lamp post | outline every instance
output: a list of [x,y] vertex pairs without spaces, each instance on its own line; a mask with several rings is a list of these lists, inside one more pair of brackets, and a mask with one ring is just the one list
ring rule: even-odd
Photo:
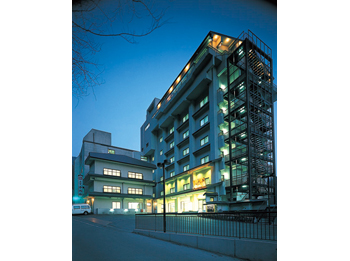
[[167,165],[169,164],[167,160],[166,159],[161,163],[157,163],[157,167],[163,169],[163,222],[164,234],[166,231],[166,211],[165,194],[165,165]]

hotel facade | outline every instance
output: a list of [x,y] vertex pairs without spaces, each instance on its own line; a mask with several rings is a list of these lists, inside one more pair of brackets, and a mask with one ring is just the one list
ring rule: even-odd
[[[163,169],[159,168],[153,172],[154,186],[153,213],[163,213],[163,197],[165,192],[166,212],[214,212],[249,209],[262,209],[277,205],[276,190],[275,140],[274,123],[274,103],[277,99],[276,87],[273,83],[272,50],[250,31],[244,32],[236,38],[210,31],[191,58],[161,99],[155,98],[147,109],[145,122],[141,127],[141,160],[157,165],[167,159],[168,163],[165,167],[165,180],[163,180]],[[165,182],[165,191],[163,191],[163,182]]]

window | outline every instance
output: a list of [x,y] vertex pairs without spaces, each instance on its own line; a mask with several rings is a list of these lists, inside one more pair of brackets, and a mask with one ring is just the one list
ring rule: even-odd
[[91,207],[89,206],[81,206],[81,209],[89,209]]
[[147,157],[143,156],[141,156],[141,160],[144,161],[148,162],[146,161],[148,160]]
[[74,206],[74,209],[80,209],[80,206]]
[[183,186],[183,190],[191,189],[190,188],[190,184],[188,183],[189,184],[184,184]]
[[161,190],[160,195],[163,196],[163,191],[162,192]]
[[201,164],[207,163],[209,160],[209,156],[204,156],[206,157],[201,158]]
[[207,96],[202,100],[201,100],[200,104],[200,108],[204,106],[208,101],[208,96]]
[[189,154],[189,148],[187,148],[183,150],[183,156],[185,156],[185,155]]
[[170,193],[175,193],[175,188],[170,188]]
[[112,202],[112,209],[120,209],[121,207],[121,202]]
[[103,170],[103,174],[106,175],[116,176],[120,176],[120,170],[110,169],[104,168]]
[[183,139],[184,139],[189,136],[189,130],[187,130],[187,131],[183,133]]
[[205,183],[206,185],[210,184],[209,177],[207,178],[205,178]]
[[128,205],[128,209],[139,209],[140,207],[140,203],[136,202],[129,202]]
[[163,155],[163,150],[161,150],[160,153],[160,155]]
[[171,172],[170,173],[170,177],[173,177],[175,174],[175,172],[173,171]]
[[149,122],[145,128],[145,132],[150,126],[150,123]]
[[174,156],[170,158],[170,163],[173,163],[175,160]]
[[202,119],[201,118],[200,125],[201,126],[202,126],[206,123],[208,122],[208,115],[206,116]]
[[163,181],[163,176],[161,176],[160,179],[160,181]]
[[170,143],[170,149],[174,147],[174,141]]
[[207,143],[208,143],[208,136],[204,137],[204,138],[200,140],[200,145],[202,146]]
[[115,154],[115,150],[109,149],[108,148],[108,153],[111,154]]
[[138,194],[142,195],[143,194],[143,190],[138,188],[128,188],[128,194]]
[[182,122],[186,122],[184,121],[188,120],[189,115],[187,114],[183,117]]
[[183,171],[185,171],[189,170],[189,164],[188,164],[183,167]]
[[110,186],[103,186],[103,192],[108,193],[121,193],[121,189],[120,187]]
[[210,197],[210,201],[213,202],[214,201],[214,197]]
[[173,127],[169,130],[169,134],[172,134],[174,131],[174,127]]
[[152,156],[152,161],[154,161],[154,156]]
[[163,137],[160,137],[159,142],[161,143],[163,141]]
[[130,178],[143,179],[143,174],[140,173],[128,172],[128,178]]

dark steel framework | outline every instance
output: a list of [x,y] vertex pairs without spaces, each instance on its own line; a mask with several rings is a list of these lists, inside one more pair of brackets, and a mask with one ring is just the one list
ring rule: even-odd
[[246,32],[242,32],[232,45],[235,47],[232,53],[227,59],[227,83],[228,90],[224,96],[225,99],[228,103],[228,113],[224,119],[228,123],[229,131],[228,137],[225,141],[229,146],[229,157],[224,163],[229,166],[230,172],[230,183],[229,192],[231,201],[237,201],[241,199],[249,199],[268,198],[268,204],[276,204],[275,186],[275,158],[273,89],[272,51],[268,46],[250,31]]

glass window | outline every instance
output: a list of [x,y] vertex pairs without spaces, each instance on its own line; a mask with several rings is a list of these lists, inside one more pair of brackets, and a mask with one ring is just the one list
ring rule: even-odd
[[174,131],[174,127],[173,127],[169,130],[169,134],[172,134]]
[[182,122],[186,122],[184,121],[188,120],[189,115],[187,114],[183,117]]
[[128,172],[128,178],[136,178],[136,173],[132,172]]
[[110,186],[103,186],[103,192],[108,193],[121,193],[121,189],[120,187]]
[[184,139],[189,136],[189,130],[187,130],[187,131],[183,133],[183,139]]
[[115,154],[115,150],[109,149],[108,148],[108,153],[111,154]]
[[201,126],[202,126],[206,123],[208,122],[208,115],[206,116],[202,119],[201,118],[200,125]]
[[209,160],[209,156],[204,156],[206,157],[201,158],[201,164],[207,163]]
[[187,148],[183,150],[183,154],[184,156],[188,154],[189,154],[189,148]]
[[138,188],[128,188],[128,194],[138,194],[142,195],[143,194],[143,190]]
[[205,138],[204,136],[204,138],[200,140],[200,145],[202,146],[207,143],[208,143],[208,139],[209,139],[207,135]]
[[160,155],[163,155],[163,150],[161,150],[160,153]]
[[141,160],[144,161],[148,162],[146,161],[148,160],[147,157],[143,156],[141,156]]
[[173,177],[175,174],[175,172],[173,171],[171,172],[170,173],[170,177]]
[[185,171],[189,170],[189,164],[188,164],[183,167],[183,171]]
[[170,143],[170,149],[174,147],[174,141]]
[[205,183],[206,185],[210,184],[209,178],[205,178]]
[[188,183],[189,184],[184,184],[183,189],[185,190],[190,189],[190,184]]
[[163,141],[163,137],[160,137],[159,142],[161,143]]
[[74,209],[80,209],[80,206],[74,206]]
[[170,163],[173,163],[175,160],[174,156],[170,158]]
[[120,172],[121,174],[120,170],[110,169],[104,168],[103,170],[103,174],[106,175],[116,176],[120,176]]
[[202,100],[201,100],[200,104],[200,108],[204,106],[208,101],[208,96],[207,96]]
[[145,128],[145,132],[150,126],[149,122]]
[[139,209],[140,207],[140,203],[134,202],[129,202],[128,205],[128,209]]
[[112,202],[112,209],[120,209],[121,207],[121,202]]
[[154,156],[152,156],[152,161],[154,161]]

